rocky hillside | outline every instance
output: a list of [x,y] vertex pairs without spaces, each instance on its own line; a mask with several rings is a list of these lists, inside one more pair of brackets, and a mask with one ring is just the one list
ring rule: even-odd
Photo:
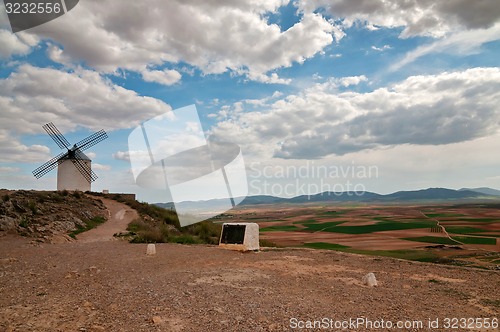
[[86,227],[88,221],[99,217],[107,218],[107,211],[101,200],[94,197],[90,197],[80,192],[74,192],[70,193],[66,191],[55,192],[47,191],[26,191],[22,190],[16,191],[0,190],[0,231],[8,233],[13,233],[36,238],[37,241],[44,242],[50,242],[56,237],[65,236],[70,232]]

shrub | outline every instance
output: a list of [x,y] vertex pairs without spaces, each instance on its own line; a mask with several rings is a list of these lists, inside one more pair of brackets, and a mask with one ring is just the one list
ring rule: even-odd
[[85,222],[85,226],[77,225],[77,229],[68,234],[75,239],[76,235],[94,228],[103,223],[106,221],[106,218],[101,216],[95,216]]
[[278,245],[271,241],[264,239],[259,239],[259,246],[262,247],[278,247]]
[[34,216],[35,215],[38,213],[38,209],[37,208],[36,203],[30,200],[28,203],[28,207]]
[[29,224],[29,220],[24,217],[22,217],[21,222],[19,224],[20,227],[27,228]]
[[179,236],[172,237],[169,242],[177,243],[182,244],[197,244],[204,243],[202,242],[191,235],[189,234],[183,234]]
[[10,195],[6,194],[2,197],[2,199],[5,203],[6,202],[10,200]]
[[[215,224],[210,221],[205,221],[186,227],[180,227],[179,221],[176,212],[154,205],[129,199],[119,194],[113,194],[110,198],[122,203],[126,204],[138,212],[141,218],[133,221],[129,224],[127,230],[134,236],[130,242],[135,243],[153,243],[170,242],[188,244],[196,244],[200,243],[213,244],[218,244],[220,234],[222,227],[220,224]],[[96,196],[105,196],[100,193],[90,193]],[[172,226],[176,227],[173,230]]]
[[134,236],[130,242],[135,243],[157,243],[168,242],[169,233],[166,225],[162,225],[158,226],[154,224],[145,221],[141,219],[138,219],[133,221],[128,225],[127,230],[133,234]]
[[219,224],[215,224],[210,221],[202,221],[202,222],[189,226],[186,229],[187,233],[198,237],[203,243],[212,244],[218,244],[219,238],[221,232],[222,226]]

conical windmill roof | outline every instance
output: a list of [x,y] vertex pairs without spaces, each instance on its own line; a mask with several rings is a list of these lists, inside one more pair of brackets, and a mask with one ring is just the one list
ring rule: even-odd
[[91,159],[81,151],[80,150],[76,150],[79,152],[76,154],[70,154],[70,152],[65,153],[62,157],[58,159],[59,161],[64,160],[76,159],[79,160],[91,161]]

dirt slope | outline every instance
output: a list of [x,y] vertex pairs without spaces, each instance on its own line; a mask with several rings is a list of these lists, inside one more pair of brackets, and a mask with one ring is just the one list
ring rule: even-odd
[[136,211],[125,204],[112,200],[104,198],[100,198],[108,212],[107,221],[95,228],[80,234],[76,237],[79,242],[87,242],[108,241],[114,239],[113,235],[120,232],[124,232],[130,222],[139,217],[137,211]]
[[71,239],[66,235],[79,227],[85,227],[87,220],[100,216],[105,216],[107,213],[106,209],[101,200],[91,196],[83,194],[79,192],[69,193],[65,191],[56,192],[52,191],[35,191],[19,190],[15,191],[5,190],[0,190],[0,232],[14,233],[33,238],[36,242],[66,242]]
[[[0,237],[0,331],[256,331],[290,331],[290,319],[311,320],[326,318],[341,320],[363,316],[370,320],[422,320],[426,329],[404,329],[408,331],[429,331],[427,320],[450,318],[498,318],[500,293],[500,272],[444,266],[318,250],[295,249],[275,250],[246,254],[221,249],[215,246],[190,246],[171,244],[158,244],[156,256],[146,256],[146,244],[130,244],[124,241],[80,242],[32,245],[27,239],[11,235]],[[379,282],[379,287],[370,288],[361,284],[362,277],[369,272],[374,272]],[[388,329],[368,329],[361,326],[350,331],[384,331]],[[453,331],[468,331],[462,328]]]

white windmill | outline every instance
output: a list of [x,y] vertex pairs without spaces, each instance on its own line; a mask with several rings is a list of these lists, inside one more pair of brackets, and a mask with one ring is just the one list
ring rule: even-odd
[[67,149],[67,152],[63,152],[45,163],[33,171],[34,176],[38,179],[46,174],[56,167],[58,168],[57,179],[57,190],[68,190],[91,191],[91,183],[97,179],[97,175],[91,170],[91,161],[82,151],[87,149],[102,141],[108,137],[105,131],[101,130],[91,135],[72,146],[56,127],[53,123],[49,123],[42,126],[48,134],[61,149]]

